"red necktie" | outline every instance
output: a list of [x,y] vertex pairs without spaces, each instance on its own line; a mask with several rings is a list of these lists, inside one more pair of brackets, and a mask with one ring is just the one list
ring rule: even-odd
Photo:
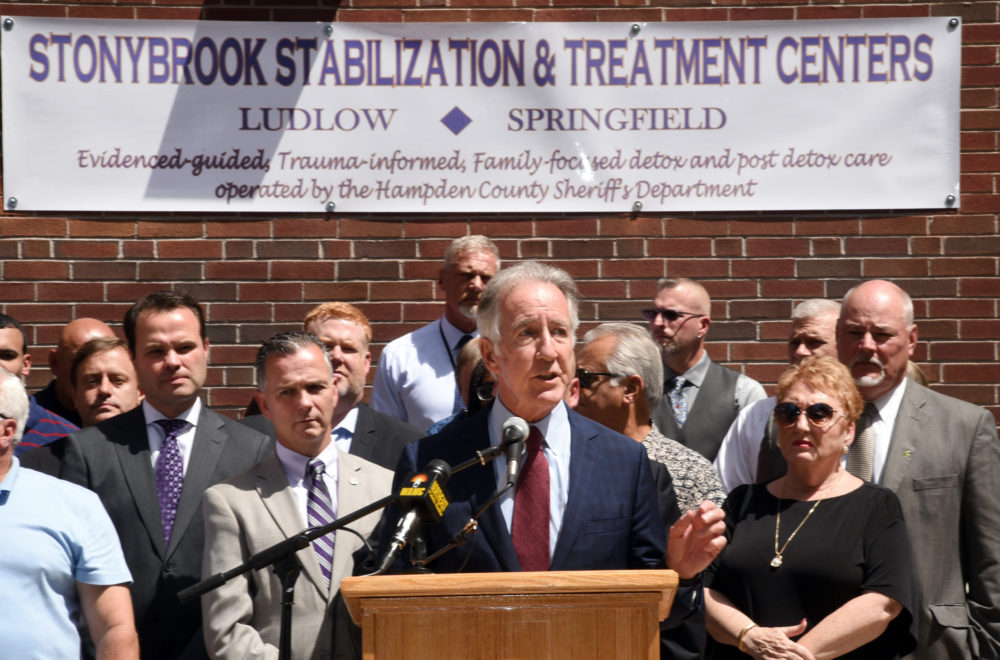
[[527,443],[527,459],[519,477],[516,490],[511,533],[513,542],[522,570],[527,571],[547,571],[550,565],[549,550],[549,472],[547,460],[542,450],[543,436],[537,428],[531,427]]

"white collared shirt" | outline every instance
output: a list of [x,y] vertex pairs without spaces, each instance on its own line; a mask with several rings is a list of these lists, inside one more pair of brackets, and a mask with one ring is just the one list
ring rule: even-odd
[[[163,427],[154,421],[169,418],[156,409],[144,399],[142,403],[144,418],[146,422],[146,429],[151,458],[151,463],[155,474],[157,461],[166,435]],[[174,419],[184,419],[189,423],[188,427],[177,436],[178,447],[182,458],[184,476],[186,475],[194,442],[202,404],[196,397],[195,404]]]
[[[562,522],[568,499],[570,471],[571,428],[569,424],[567,408],[564,402],[560,402],[546,417],[529,425],[539,429],[544,437],[543,450],[549,466],[550,488],[550,515],[549,552],[552,557],[561,530]],[[497,398],[489,414],[489,432],[491,445],[498,446],[502,438],[501,430],[505,421],[514,415],[504,406],[501,400]],[[515,490],[506,491],[499,504],[508,532],[511,528],[513,515]],[[498,490],[506,485],[506,458],[501,454],[494,462]]]
[[873,402],[879,414],[872,424],[875,434],[875,439],[873,451],[873,482],[881,486],[882,477],[887,458],[897,416],[906,387],[907,378],[903,378],[900,384]]
[[347,413],[340,423],[336,425],[332,431],[332,437],[338,448],[345,453],[350,453],[352,439],[355,432],[358,415],[358,409],[356,405]]
[[[371,406],[374,410],[396,418],[420,429],[426,429],[436,422],[448,417],[454,413],[456,385],[453,365],[458,351],[454,348],[465,333],[443,317],[387,344],[380,355],[372,389]],[[478,331],[467,333],[478,337]]]
[[[276,452],[296,501],[297,508],[300,514],[303,527],[307,524],[308,495],[311,482],[307,472],[307,465],[311,458],[295,452],[281,444],[275,443]],[[323,480],[329,492],[333,511],[337,512],[337,495],[339,450],[335,443],[330,443],[316,458],[322,461],[325,467],[323,475]]]

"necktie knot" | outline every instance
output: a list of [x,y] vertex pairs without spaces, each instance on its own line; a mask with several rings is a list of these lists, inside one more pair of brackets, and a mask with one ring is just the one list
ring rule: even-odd
[[454,351],[457,353],[474,337],[470,334],[464,334],[458,341],[455,346]]
[[322,460],[316,459],[312,459],[307,464],[307,472],[314,481],[322,478],[322,476],[325,472],[326,467]]
[[537,454],[542,449],[544,440],[543,434],[541,432],[537,427],[530,427],[529,435],[526,441],[526,450],[529,455]]
[[188,423],[185,419],[167,419],[162,419],[154,420],[156,424],[161,427],[164,432],[166,438],[175,438],[187,427]]

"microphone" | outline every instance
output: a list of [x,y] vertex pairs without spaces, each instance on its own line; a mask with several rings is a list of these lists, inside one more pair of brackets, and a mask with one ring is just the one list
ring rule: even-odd
[[522,466],[522,459],[526,451],[526,440],[530,432],[528,424],[521,418],[512,416],[503,423],[501,431],[502,435],[501,447],[504,451],[507,463],[507,479],[509,487],[515,487],[519,471]]
[[436,459],[429,462],[423,471],[412,474],[406,478],[396,495],[396,502],[403,514],[391,538],[389,549],[375,574],[383,573],[392,563],[398,554],[410,541],[422,523],[438,523],[450,503],[448,496],[442,487],[447,484],[452,472],[450,466],[444,461]]

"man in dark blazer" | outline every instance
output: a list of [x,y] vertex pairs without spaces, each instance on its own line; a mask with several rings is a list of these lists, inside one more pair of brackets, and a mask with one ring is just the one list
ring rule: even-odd
[[[422,431],[404,422],[374,410],[363,402],[364,389],[371,362],[370,346],[372,331],[368,318],[356,307],[344,302],[331,302],[318,305],[305,316],[303,330],[317,336],[324,345],[334,370],[340,398],[334,412],[333,425],[334,440],[342,450],[391,470],[395,468],[401,451],[406,444],[424,436]],[[257,414],[244,417],[243,423],[273,438],[275,434],[273,425],[264,415]]]
[[[204,527],[200,505],[203,492],[209,487],[252,466],[271,452],[274,443],[267,437],[205,408],[198,397],[206,379],[208,344],[201,306],[187,295],[159,291],[140,300],[125,315],[125,330],[145,401],[139,407],[71,435],[64,446],[58,475],[98,493],[116,528],[134,581],[131,590],[143,659],[206,658],[199,602],[180,605],[176,593],[201,579]],[[157,420],[178,420],[176,432],[170,433]],[[180,493],[165,485],[169,480],[180,486]]]
[[[870,472],[864,477],[896,492],[911,538],[921,602],[918,614],[918,648],[911,657],[921,660],[947,660],[1000,657],[1000,451],[994,418],[983,408],[933,392],[906,377],[908,359],[912,356],[918,336],[910,297],[894,283],[876,280],[862,283],[845,296],[837,332],[839,359],[851,369],[867,406],[874,432]],[[857,469],[851,458],[861,445],[859,432],[848,456],[848,469]]]
[[[535,449],[529,450],[515,491],[509,490],[479,518],[480,537],[445,554],[429,565],[434,571],[465,571],[586,570],[664,567],[664,531],[648,459],[641,445],[569,410],[563,400],[573,373],[573,349],[578,296],[574,281],[562,270],[528,261],[501,272],[487,286],[479,306],[480,347],[485,365],[496,376],[497,396],[492,406],[453,428],[405,447],[395,474],[394,493],[408,473],[425,467],[433,458],[456,464],[474,456],[476,450],[500,444],[502,424],[514,415],[534,427]],[[491,464],[473,467],[456,475],[446,484],[452,500],[440,524],[426,526],[423,533],[428,555],[443,548],[487,502],[493,493],[507,483],[506,461],[502,456]],[[671,529],[669,565],[684,579],[694,578],[724,545],[722,511],[709,503],[686,515]],[[548,506],[541,513],[521,497],[536,487],[538,474],[547,481]],[[394,506],[383,521],[380,548],[387,550],[400,515]]]

